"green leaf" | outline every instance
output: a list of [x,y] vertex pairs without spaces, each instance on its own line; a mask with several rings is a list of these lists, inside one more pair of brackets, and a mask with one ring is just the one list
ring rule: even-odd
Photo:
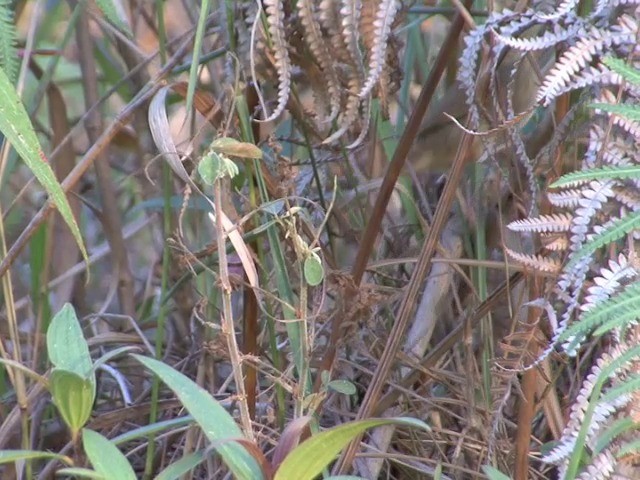
[[12,145],[34,175],[47,192],[51,200],[69,227],[86,263],[89,263],[88,256],[77,224],[65,194],[44,154],[27,113],[11,82],[4,71],[0,68],[0,131]]
[[262,150],[252,143],[245,142],[241,142],[235,139],[227,137],[222,137],[213,141],[211,145],[211,149],[226,156],[232,156],[253,159],[262,159]]
[[2,1],[0,4],[0,69],[4,71],[12,83],[17,80],[20,64],[20,59],[17,48],[17,30],[14,19],[14,8],[10,1]]
[[343,380],[340,379],[331,381],[327,384],[327,388],[328,388],[342,394],[347,395],[354,395],[356,392],[356,388],[354,384],[347,380]]
[[287,455],[275,474],[274,480],[287,480],[291,479],[302,480],[313,480],[334,460],[341,450],[347,446],[352,440],[368,429],[390,424],[395,424],[429,430],[428,425],[416,419],[404,418],[388,418],[386,419],[372,419],[350,422],[319,433],[306,440]]
[[304,274],[306,282],[311,286],[316,286],[320,284],[323,280],[324,276],[324,271],[320,257],[314,252],[311,252],[309,256],[305,259],[304,266]]
[[200,176],[206,184],[211,185],[219,178],[227,177],[234,178],[239,172],[237,165],[232,161],[224,156],[213,151],[209,151],[198,163],[197,169]]
[[88,420],[92,410],[95,397],[95,389],[90,380],[73,372],[57,368],[54,368],[50,377],[50,389],[53,400],[63,419],[75,437]]
[[136,480],[135,472],[122,452],[111,442],[108,439],[96,432],[88,429],[83,429],[82,434],[83,447],[86,454],[95,470],[105,478],[110,478],[126,480]]
[[200,464],[205,458],[205,451],[199,451],[183,457],[179,460],[174,462],[166,468],[159,474],[155,478],[155,480],[173,480],[178,479]]
[[134,354],[133,357],[157,375],[163,382],[167,384],[176,395],[201,428],[209,441],[215,444],[215,448],[220,454],[227,465],[234,475],[240,479],[255,480],[263,478],[261,467],[242,445],[229,440],[244,438],[242,432],[230,414],[206,391],[200,387],[187,377],[169,366],[157,360]]
[[495,468],[491,466],[487,465],[482,466],[484,472],[487,476],[489,480],[510,480],[510,478]]
[[131,38],[133,37],[130,26],[128,25],[125,12],[121,11],[121,4],[117,4],[111,0],[96,0],[97,5],[107,19],[121,31]]
[[0,464],[11,463],[21,460],[40,459],[57,459],[64,463],[71,465],[73,462],[70,458],[66,456],[48,452],[25,450],[2,450],[0,453]]
[[[49,359],[54,366],[61,369],[75,373],[82,377],[90,377],[93,368],[88,345],[85,339],[79,322],[74,309],[69,303],[66,303],[58,313],[52,319],[48,329],[46,339]],[[95,379],[91,377],[92,382],[95,383]]]

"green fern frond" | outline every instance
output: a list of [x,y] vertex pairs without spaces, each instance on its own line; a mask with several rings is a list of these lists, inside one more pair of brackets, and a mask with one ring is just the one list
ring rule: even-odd
[[599,436],[597,441],[593,449],[593,456],[597,455],[611,444],[613,440],[628,431],[638,428],[638,424],[628,417],[624,417],[617,420]]
[[637,319],[640,314],[640,283],[634,283],[626,288],[623,292],[614,296],[607,300],[596,305],[593,309],[586,312],[582,315],[579,321],[574,323],[565,330],[559,337],[560,342],[565,341],[572,337],[576,336],[589,334],[592,330],[606,322],[613,320],[617,322],[608,329],[609,330],[618,326],[622,326],[633,320]]
[[607,66],[612,70],[622,76],[626,80],[636,85],[640,85],[640,71],[630,66],[622,60],[617,58],[612,57],[608,57],[603,59],[603,63]]
[[631,442],[626,443],[622,445],[616,455],[617,459],[629,455],[636,455],[640,450],[640,438],[639,440],[635,440]]
[[578,250],[572,254],[566,266],[566,270],[570,270],[585,257],[591,255],[601,248],[614,242],[622,238],[635,229],[640,228],[640,212],[633,212],[626,216],[611,222],[600,232],[596,234]]
[[607,112],[616,114],[624,117],[630,120],[635,121],[640,121],[640,108],[631,105],[621,104],[594,103],[589,106],[592,108],[599,109]]
[[573,186],[589,182],[594,180],[601,181],[613,179],[635,179],[640,178],[640,166],[633,165],[631,166],[610,166],[576,171],[562,176],[550,185],[550,188],[556,188]]
[[588,406],[584,414],[578,434],[575,443],[576,447],[571,456],[569,464],[564,478],[572,479],[576,478],[580,463],[584,459],[586,440],[589,431],[592,427],[596,411],[597,405],[601,403],[602,390],[605,384],[614,374],[618,370],[640,356],[640,346],[637,345],[621,353],[619,351],[616,356],[600,370],[595,380]]
[[17,49],[17,32],[14,20],[14,13],[12,7],[12,2],[8,0],[0,0],[0,66],[5,72],[7,76],[12,82],[16,82],[19,69],[19,61]]
[[[640,375],[634,375],[629,378],[625,379],[623,383],[614,387],[610,389],[601,397],[602,401],[607,402],[612,402],[624,395],[630,394],[640,389]],[[640,427],[637,423],[635,423],[636,427]]]

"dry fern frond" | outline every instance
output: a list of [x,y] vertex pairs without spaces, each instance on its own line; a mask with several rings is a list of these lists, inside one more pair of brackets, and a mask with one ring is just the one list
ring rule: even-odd
[[572,218],[567,214],[553,214],[551,215],[544,215],[534,218],[528,218],[512,222],[506,226],[512,231],[545,233],[556,232],[567,232],[570,230]]
[[374,26],[372,47],[369,52],[369,72],[362,89],[359,94],[360,98],[367,97],[378,81],[383,70],[385,60],[388,41],[394,19],[399,7],[399,0],[380,0],[377,13],[373,25]]
[[274,65],[277,71],[279,83],[278,92],[278,103],[275,109],[269,117],[263,120],[266,122],[274,120],[282,114],[286,106],[290,94],[291,84],[291,70],[292,68],[286,39],[284,6],[281,0],[264,0],[265,9],[269,31],[271,39],[274,56]]
[[336,118],[339,112],[341,95],[339,82],[334,63],[327,47],[325,40],[322,35],[320,23],[317,19],[318,15],[314,9],[314,2],[311,0],[299,0],[297,3],[298,13],[304,32],[304,38],[321,71],[323,78],[326,82],[329,99],[330,110],[329,117],[323,121],[329,123]]
[[540,255],[532,255],[519,253],[505,247],[505,252],[511,257],[519,263],[536,270],[552,273],[560,272],[561,266],[560,262],[556,259]]

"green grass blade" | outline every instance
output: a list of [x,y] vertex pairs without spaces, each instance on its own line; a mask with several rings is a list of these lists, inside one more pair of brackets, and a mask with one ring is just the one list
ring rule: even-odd
[[230,440],[243,438],[242,432],[231,416],[210,394],[184,375],[167,365],[157,360],[139,355],[131,355],[137,360],[154,373],[165,383],[170,387],[204,432],[210,442],[217,443],[216,448],[233,474],[240,479],[257,480],[262,478],[262,470],[258,463],[247,451],[243,446]]
[[25,450],[5,450],[0,452],[0,464],[12,463],[20,460],[41,459],[56,459],[68,464],[72,464],[72,460],[66,456],[48,452]]
[[199,465],[205,458],[205,451],[199,451],[188,455],[173,463],[163,470],[159,475],[155,477],[155,480],[175,480],[180,478],[191,470]]
[[88,263],[88,257],[79,228],[77,224],[66,196],[45,156],[24,106],[10,80],[2,69],[0,69],[0,131],[12,145],[47,192],[51,200],[69,227],[86,263]]
[[197,74],[200,63],[199,61],[201,52],[203,38],[206,24],[206,20],[210,9],[210,4],[209,0],[202,0],[201,4],[200,13],[196,30],[192,59],[192,63],[190,68],[186,104],[186,111],[190,114],[193,104],[193,99],[197,82]]
[[277,471],[274,480],[287,480],[291,479],[304,480],[312,480],[321,473],[352,440],[369,429],[390,424],[394,424],[429,430],[428,425],[419,420],[407,418],[389,418],[385,419],[373,419],[350,422],[319,433],[306,440],[291,452],[284,460]]

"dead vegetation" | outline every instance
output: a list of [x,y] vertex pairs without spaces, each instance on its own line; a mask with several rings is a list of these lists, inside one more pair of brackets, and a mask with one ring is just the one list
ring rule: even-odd
[[[331,473],[374,478],[499,478],[487,465],[516,478],[634,478],[634,428],[618,420],[638,416],[628,408],[634,397],[635,363],[629,359],[618,380],[600,384],[604,393],[627,386],[629,399],[591,400],[587,384],[633,347],[633,332],[613,329],[584,343],[578,357],[556,355],[555,346],[591,332],[561,329],[635,283],[635,222],[614,238],[598,229],[637,211],[637,177],[558,192],[549,186],[566,172],[605,165],[637,165],[637,120],[594,120],[585,103],[637,101],[637,87],[625,87],[625,77],[600,61],[607,55],[637,63],[637,1],[601,2],[586,13],[574,2],[519,2],[508,12],[464,1],[448,6],[395,1],[247,1],[203,2],[201,9],[172,0],[161,5],[112,2],[1,6],[18,28],[18,42],[2,40],[24,59],[22,73],[0,54],[5,73],[16,85],[86,244],[87,259],[33,175],[5,143],[0,159],[2,309],[0,313],[0,453],[2,478],[51,478],[61,467],[89,467],[92,459],[52,393],[57,365],[48,334],[51,319],[69,302],[76,311],[93,360],[108,356],[95,370],[95,398],[85,428],[116,443],[139,478],[153,478],[184,459],[198,458],[170,478],[224,478],[235,470],[186,401],[152,375],[132,353],[155,358],[192,379],[233,416],[244,439],[239,444],[258,460],[264,478],[278,478],[278,468],[300,440],[350,421],[384,417],[407,417],[425,421],[430,431],[387,425],[354,437],[330,468]],[[581,445],[576,432],[592,408],[609,409],[597,419]],[[9,454],[21,450],[65,455],[26,461]],[[570,207],[605,196],[590,215]],[[609,252],[587,251],[592,240]],[[614,278],[605,293],[595,288]]]

